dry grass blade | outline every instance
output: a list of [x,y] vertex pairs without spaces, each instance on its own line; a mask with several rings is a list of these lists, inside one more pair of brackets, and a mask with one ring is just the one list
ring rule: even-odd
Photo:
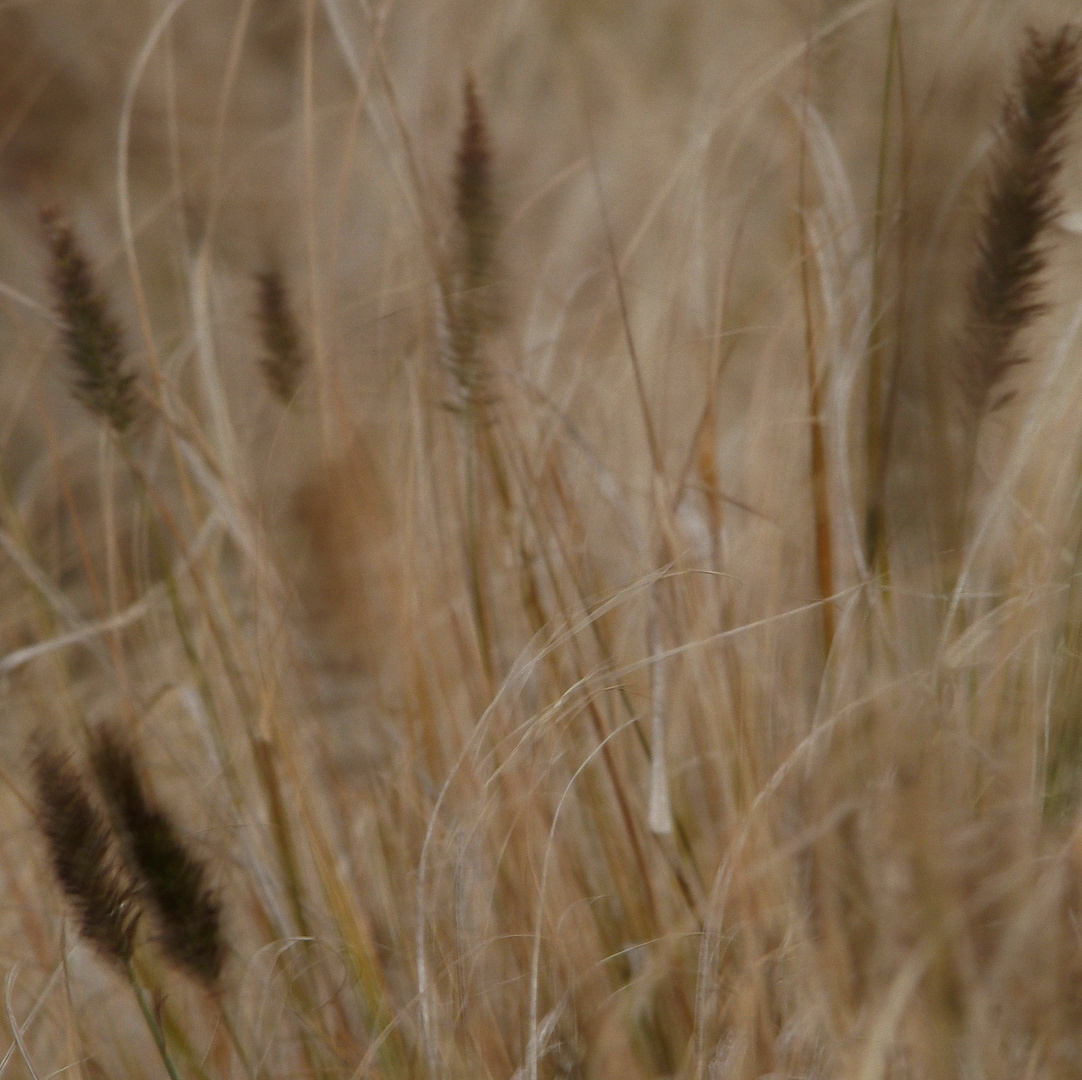
[[[807,105],[801,133],[798,186],[799,217],[798,221],[801,295],[803,303],[805,357],[807,368],[810,422],[810,475],[813,505],[813,522],[818,580],[822,606],[821,615],[824,655],[829,657],[833,645],[835,629],[833,548],[829,483],[823,422],[821,370],[811,294],[811,257],[807,221],[807,186],[806,173],[808,113]],[[805,102],[809,98],[805,88]]]
[[106,822],[90,800],[82,779],[67,757],[45,745],[35,752],[33,762],[41,827],[48,844],[51,861],[59,882],[75,908],[82,934],[105,957],[123,967],[131,958],[138,913],[131,887],[116,862],[110,833]]
[[170,817],[157,806],[142,781],[132,747],[116,729],[106,726],[96,731],[91,744],[91,762],[94,774],[123,838],[126,856],[133,874],[139,878],[156,917],[162,949],[171,960],[211,989],[218,982],[224,962],[225,948],[221,926],[221,902],[207,883],[207,867],[191,853]]
[[1020,60],[1016,91],[1004,107],[1002,128],[986,188],[985,203],[979,229],[977,262],[969,286],[968,341],[960,376],[967,401],[975,418],[1004,404],[1011,396],[1001,385],[1008,371],[1025,359],[1016,346],[1018,334],[1044,309],[1038,294],[1046,259],[1043,243],[1045,233],[1059,212],[1059,199],[1054,186],[1062,165],[1066,129],[1077,95],[1080,72],[1079,32],[1066,26],[1049,38],[1032,31]]
[[105,421],[119,434],[124,434],[136,417],[135,375],[124,370],[124,348],[120,326],[110,312],[107,300],[96,284],[92,267],[71,226],[53,209],[41,214],[52,261],[50,276],[58,317],[62,327],[66,357],[72,372],[75,394],[89,411]]

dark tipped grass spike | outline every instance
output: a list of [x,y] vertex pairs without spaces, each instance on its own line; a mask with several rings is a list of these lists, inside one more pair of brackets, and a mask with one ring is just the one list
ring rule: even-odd
[[75,908],[82,934],[106,958],[123,966],[130,960],[139,913],[130,884],[117,862],[109,829],[103,817],[91,801],[80,775],[66,756],[43,745],[34,754],[33,765],[41,827],[47,842],[52,865],[63,890]]
[[296,395],[305,367],[305,358],[301,343],[301,336],[292,309],[288,287],[282,273],[273,268],[255,274],[258,293],[257,319],[264,351],[261,367],[269,389],[284,404],[289,405]]
[[483,108],[472,76],[467,75],[464,85],[464,119],[459,138],[454,177],[456,213],[465,239],[464,268],[468,288],[480,284],[490,268],[496,231],[492,176],[490,140]]
[[137,414],[136,380],[134,375],[124,370],[125,355],[120,326],[110,312],[107,300],[96,284],[92,266],[73,229],[55,209],[40,214],[51,257],[50,280],[57,314],[62,328],[65,355],[71,372],[75,394],[88,410],[121,434],[129,429]]
[[155,917],[161,948],[169,959],[211,989],[217,984],[224,964],[225,950],[221,922],[221,903],[209,883],[206,866],[188,848],[170,817],[159,807],[144,784],[131,744],[116,728],[106,725],[97,730],[91,740],[90,756],[93,772],[122,838],[125,856]]
[[1016,338],[1045,307],[1040,299],[1041,277],[1046,264],[1045,235],[1058,214],[1061,202],[1054,186],[1063,162],[1067,126],[1077,99],[1080,74],[1080,33],[1075,27],[1065,27],[1048,37],[1031,30],[1019,63],[1015,89],[1004,106],[1000,130],[986,186],[978,234],[978,253],[968,292],[968,340],[960,375],[967,401],[977,417],[1006,403],[1013,394],[1001,385],[1011,368],[1025,361]]
[[455,202],[456,238],[454,265],[455,292],[449,303],[448,321],[451,371],[457,383],[459,398],[453,407],[465,415],[474,416],[491,401],[487,370],[480,354],[481,341],[494,322],[492,287],[498,226],[492,178],[492,154],[488,127],[482,103],[471,75],[466,76],[463,92],[464,110],[452,176]]

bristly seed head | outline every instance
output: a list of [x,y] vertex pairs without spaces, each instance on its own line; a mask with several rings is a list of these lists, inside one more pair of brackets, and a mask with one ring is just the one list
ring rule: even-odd
[[474,417],[491,402],[488,371],[481,352],[481,340],[494,321],[493,298],[493,268],[498,229],[496,207],[493,193],[490,140],[483,108],[472,77],[468,74],[463,82],[464,118],[458,141],[453,177],[457,231],[454,270],[454,294],[448,298],[447,323],[447,348],[450,371],[456,381],[457,399],[450,408]]
[[120,435],[131,426],[137,411],[134,374],[124,372],[124,350],[120,327],[109,311],[107,300],[96,286],[92,267],[72,228],[55,209],[40,214],[52,260],[50,280],[63,333],[66,356],[72,371],[75,394],[88,410],[106,422]]
[[969,287],[968,347],[960,373],[967,401],[977,417],[988,408],[995,409],[1010,397],[999,385],[1010,369],[1025,360],[1017,351],[1016,337],[1044,308],[1038,294],[1046,261],[1043,236],[1059,212],[1060,200],[1053,186],[1062,166],[1066,128],[1077,98],[1080,75],[1079,31],[1067,26],[1049,38],[1032,31],[1020,60],[1015,94],[1005,103],[1001,132],[993,158],[979,230],[977,263]]
[[274,268],[256,274],[255,279],[258,289],[258,302],[257,319],[264,349],[261,366],[270,391],[284,404],[289,405],[295,397],[305,365],[299,330],[291,307],[288,287],[281,272]]
[[472,76],[467,75],[464,85],[464,102],[465,114],[456,159],[455,182],[456,212],[464,234],[466,246],[464,267],[467,287],[474,287],[481,282],[489,268],[495,232],[495,209],[492,189],[490,141],[483,109]]
[[36,751],[33,761],[41,826],[47,842],[53,867],[63,890],[75,908],[82,934],[106,958],[122,966],[131,958],[136,926],[139,914],[131,886],[117,863],[108,825],[89,798],[81,777],[65,756],[44,745]]
[[223,969],[226,952],[221,927],[221,902],[207,882],[207,867],[188,850],[171,818],[156,805],[143,783],[131,744],[114,727],[104,726],[93,735],[90,753],[92,769],[123,841],[124,853],[133,875],[139,880],[156,918],[162,949],[171,960],[213,990]]

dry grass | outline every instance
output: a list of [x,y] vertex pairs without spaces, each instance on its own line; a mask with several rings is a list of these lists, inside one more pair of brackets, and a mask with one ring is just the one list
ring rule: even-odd
[[0,663],[3,703],[0,960],[5,974],[0,1076],[331,1078],[841,1078],[1066,1077],[1082,1074],[1082,650],[1078,200],[1082,167],[1073,4],[908,0],[818,4],[579,0],[498,5],[448,0],[183,0],[89,4],[0,5]]

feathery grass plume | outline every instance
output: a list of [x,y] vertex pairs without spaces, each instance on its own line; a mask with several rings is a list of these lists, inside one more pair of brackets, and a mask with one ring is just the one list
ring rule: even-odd
[[472,75],[467,75],[464,84],[465,117],[459,138],[455,174],[455,207],[465,241],[463,269],[467,287],[474,287],[482,281],[490,268],[495,237],[495,207],[492,188],[490,139],[483,109]]
[[63,889],[76,909],[82,934],[108,959],[124,967],[130,961],[139,913],[132,888],[116,859],[111,833],[103,817],[90,800],[82,779],[67,757],[47,746],[40,746],[33,759],[41,827],[46,838],[53,867]]
[[156,804],[143,783],[131,744],[113,727],[107,725],[98,729],[91,738],[90,756],[93,772],[120,834],[131,872],[139,879],[155,915],[163,951],[175,963],[211,989],[217,984],[226,957],[221,925],[221,902],[207,882],[207,867],[187,849],[170,817]]
[[978,234],[978,257],[968,289],[968,344],[961,369],[962,388],[975,419],[1003,405],[1012,395],[1000,386],[1008,371],[1026,359],[1017,349],[1017,336],[1044,308],[1039,292],[1046,259],[1043,235],[1059,213],[1060,201],[1054,185],[1062,166],[1067,125],[1077,97],[1080,72],[1079,31],[1067,25],[1051,36],[1044,36],[1031,29],[1019,62],[1016,90],[1004,107],[998,144],[993,157]]
[[41,216],[52,261],[50,276],[57,311],[63,330],[65,353],[73,375],[74,392],[88,410],[107,422],[119,435],[126,432],[136,417],[135,375],[124,371],[124,348],[120,326],[110,312],[107,300],[96,285],[91,264],[72,228],[55,209],[43,211]]
[[269,389],[284,404],[289,405],[295,397],[305,366],[305,357],[302,349],[299,330],[290,302],[289,289],[281,271],[276,267],[256,273],[255,278],[258,289],[258,310],[256,315],[264,350],[261,367]]
[[452,310],[448,312],[452,369],[462,398],[461,406],[468,409],[484,404],[487,396],[485,372],[478,351],[480,340],[490,320],[491,299],[486,293],[491,280],[498,226],[492,180],[492,158],[489,134],[483,108],[472,76],[467,74],[464,85],[464,120],[459,136],[453,179],[458,237],[455,272],[455,294],[448,298]]
[[506,489],[485,417],[492,400],[488,370],[482,350],[482,339],[491,322],[492,300],[488,292],[498,229],[493,194],[490,139],[482,105],[472,75],[467,74],[464,83],[464,120],[459,136],[453,176],[456,222],[456,248],[448,282],[442,285],[448,349],[447,365],[456,384],[457,400],[450,405],[463,419],[467,530],[467,556],[470,569],[470,591],[481,651],[487,668],[491,668],[492,650],[484,566],[478,457],[483,444],[499,490]]

